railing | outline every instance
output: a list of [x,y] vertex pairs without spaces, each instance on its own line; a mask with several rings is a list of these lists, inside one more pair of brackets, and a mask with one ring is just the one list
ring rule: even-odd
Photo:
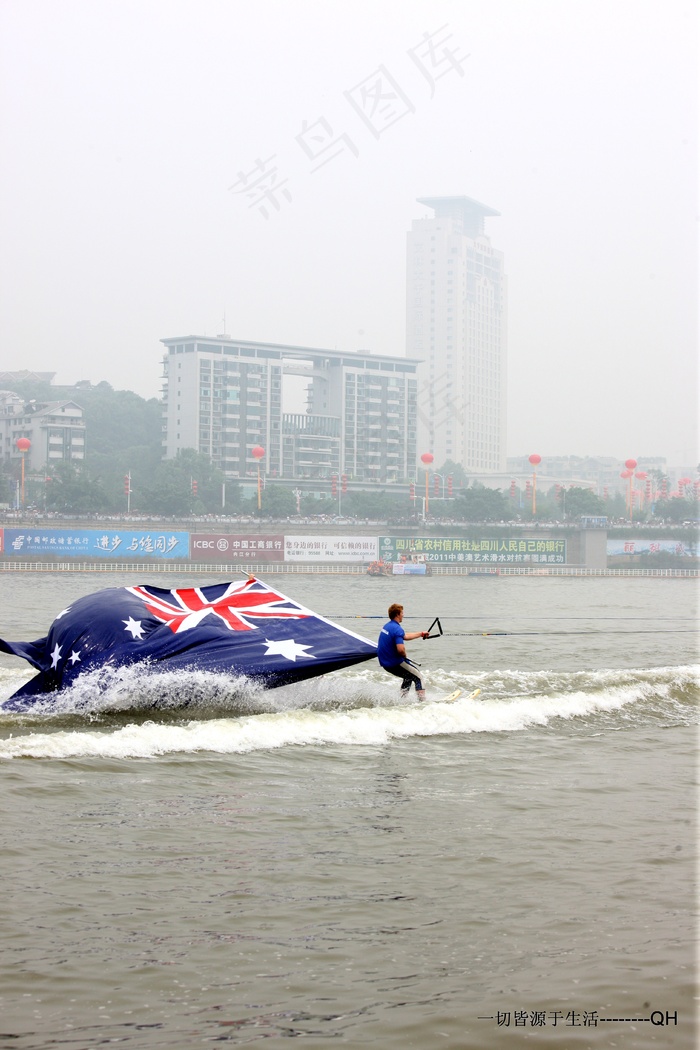
[[[117,573],[136,575],[159,573],[170,574],[224,575],[230,577],[248,573],[262,576],[276,574],[350,575],[366,575],[366,566],[357,564],[296,564],[273,562],[251,564],[235,563],[221,564],[160,562],[156,563],[138,562],[133,563],[68,561],[60,562],[26,561],[0,561],[0,572],[68,572]],[[476,564],[466,565],[431,565],[431,576],[522,576],[545,577],[634,577],[699,579],[700,569],[599,569],[576,566],[505,566],[494,569]]]
[[650,577],[699,578],[700,569],[672,569],[602,568],[590,568],[579,566],[554,565],[550,566],[499,566],[495,569],[474,564],[470,567],[462,566],[432,566],[432,575],[467,575],[471,574],[507,576],[555,576],[578,577]]
[[44,562],[15,561],[11,562],[0,562],[0,572],[76,572],[146,574],[158,573],[171,574],[225,575],[230,577],[250,573],[261,575],[269,575],[274,573],[297,574],[319,574],[362,575],[366,573],[366,568],[362,565],[348,565],[340,566],[335,564],[317,565],[275,563],[245,564],[239,562],[230,564],[184,563],[161,562],[155,563],[139,562],[135,563],[95,562]]

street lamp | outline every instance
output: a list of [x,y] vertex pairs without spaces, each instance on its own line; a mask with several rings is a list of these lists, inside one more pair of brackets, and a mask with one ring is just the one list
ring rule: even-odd
[[25,437],[21,437],[16,440],[16,446],[21,455],[21,509],[24,510],[25,500],[25,460],[26,454],[31,447],[31,441]]
[[625,476],[629,478],[629,493],[628,497],[629,507],[629,515],[630,523],[633,519],[633,497],[632,492],[634,471],[637,466],[637,460],[633,458],[629,458],[625,462],[626,471]]
[[257,462],[257,496],[258,514],[261,510],[261,483],[260,462],[265,454],[264,448],[258,445],[253,448],[251,453],[253,457]]
[[635,494],[639,496],[640,508],[644,512],[644,507],[646,491],[646,482],[648,478],[648,473],[644,471],[635,472],[634,478],[645,483],[645,485]]
[[532,516],[535,517],[536,511],[536,468],[541,462],[541,456],[538,454],[533,454],[529,456],[529,461],[533,468],[532,500]]
[[428,516],[429,510],[429,466],[434,460],[434,456],[431,452],[426,452],[421,455],[421,461],[425,466],[425,496],[424,519]]
[[555,495],[555,498],[558,498],[560,502],[562,515],[562,520],[566,522],[567,511],[566,510],[566,505],[567,489],[565,484],[555,486],[559,489],[558,495]]

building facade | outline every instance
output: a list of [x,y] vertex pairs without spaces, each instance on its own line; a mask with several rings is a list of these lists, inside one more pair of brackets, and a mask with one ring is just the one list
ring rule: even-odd
[[[231,478],[243,478],[258,471],[252,448],[262,446],[265,451],[264,465],[267,474],[287,479],[325,477],[337,472],[359,480],[389,483],[414,478],[416,461],[417,361],[412,359],[241,341],[223,335],[212,338],[191,336],[162,340],[167,352],[163,359],[163,403],[165,456],[172,459],[181,449],[194,448]],[[283,413],[283,387],[285,378],[296,376],[306,382],[307,401],[306,412]]]
[[31,444],[24,456],[26,470],[46,469],[56,462],[71,462],[82,463],[85,456],[85,426],[82,409],[74,401],[28,402],[11,391],[3,390],[0,394],[0,441],[3,461],[17,464],[23,455],[17,448],[17,439],[28,438]]
[[[615,457],[590,456],[586,457],[544,455],[537,469],[542,476],[545,484],[557,483],[591,488],[601,497],[617,493],[626,494],[629,488],[628,479],[621,476],[625,469],[624,461]],[[677,475],[674,471],[670,475],[665,457],[640,457],[635,471],[645,475],[644,479],[637,478],[635,482],[652,478],[655,490],[663,477],[669,478],[668,490],[676,481]],[[507,465],[513,476],[525,476],[533,470],[526,455],[518,457],[508,457]]]
[[419,198],[419,202],[432,210],[434,216],[413,221],[407,244],[407,354],[423,361],[419,369],[418,424],[419,452],[432,452],[436,467],[448,459],[458,463],[468,472],[486,473],[506,470],[506,383],[507,379],[506,282],[502,253],[493,248],[484,231],[484,219],[500,213],[468,197]]

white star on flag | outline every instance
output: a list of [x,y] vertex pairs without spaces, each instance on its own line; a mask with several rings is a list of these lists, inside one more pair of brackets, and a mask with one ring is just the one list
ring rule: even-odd
[[62,647],[56,644],[54,649],[51,655],[52,663],[51,665],[52,669],[57,668],[61,652]]
[[265,643],[268,647],[265,656],[280,655],[295,663],[298,658],[316,659],[317,658],[305,651],[311,646],[302,645],[291,639],[272,641],[266,638]]
[[69,659],[72,665],[75,665],[76,662],[81,662],[80,660],[79,651],[71,651],[71,653],[68,659]]
[[143,638],[143,629],[141,626],[141,621],[137,621],[131,617],[127,620],[121,621],[126,625],[125,630],[131,633],[133,638],[140,640]]

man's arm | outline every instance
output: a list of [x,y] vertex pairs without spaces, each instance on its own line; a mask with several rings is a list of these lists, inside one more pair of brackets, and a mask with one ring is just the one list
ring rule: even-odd
[[[428,632],[423,632],[419,631],[417,632],[405,633],[404,637],[406,641],[407,640],[412,640],[420,638],[424,639],[428,636]],[[397,649],[401,650],[403,648],[403,655],[405,655],[405,647],[402,647],[397,645]]]

